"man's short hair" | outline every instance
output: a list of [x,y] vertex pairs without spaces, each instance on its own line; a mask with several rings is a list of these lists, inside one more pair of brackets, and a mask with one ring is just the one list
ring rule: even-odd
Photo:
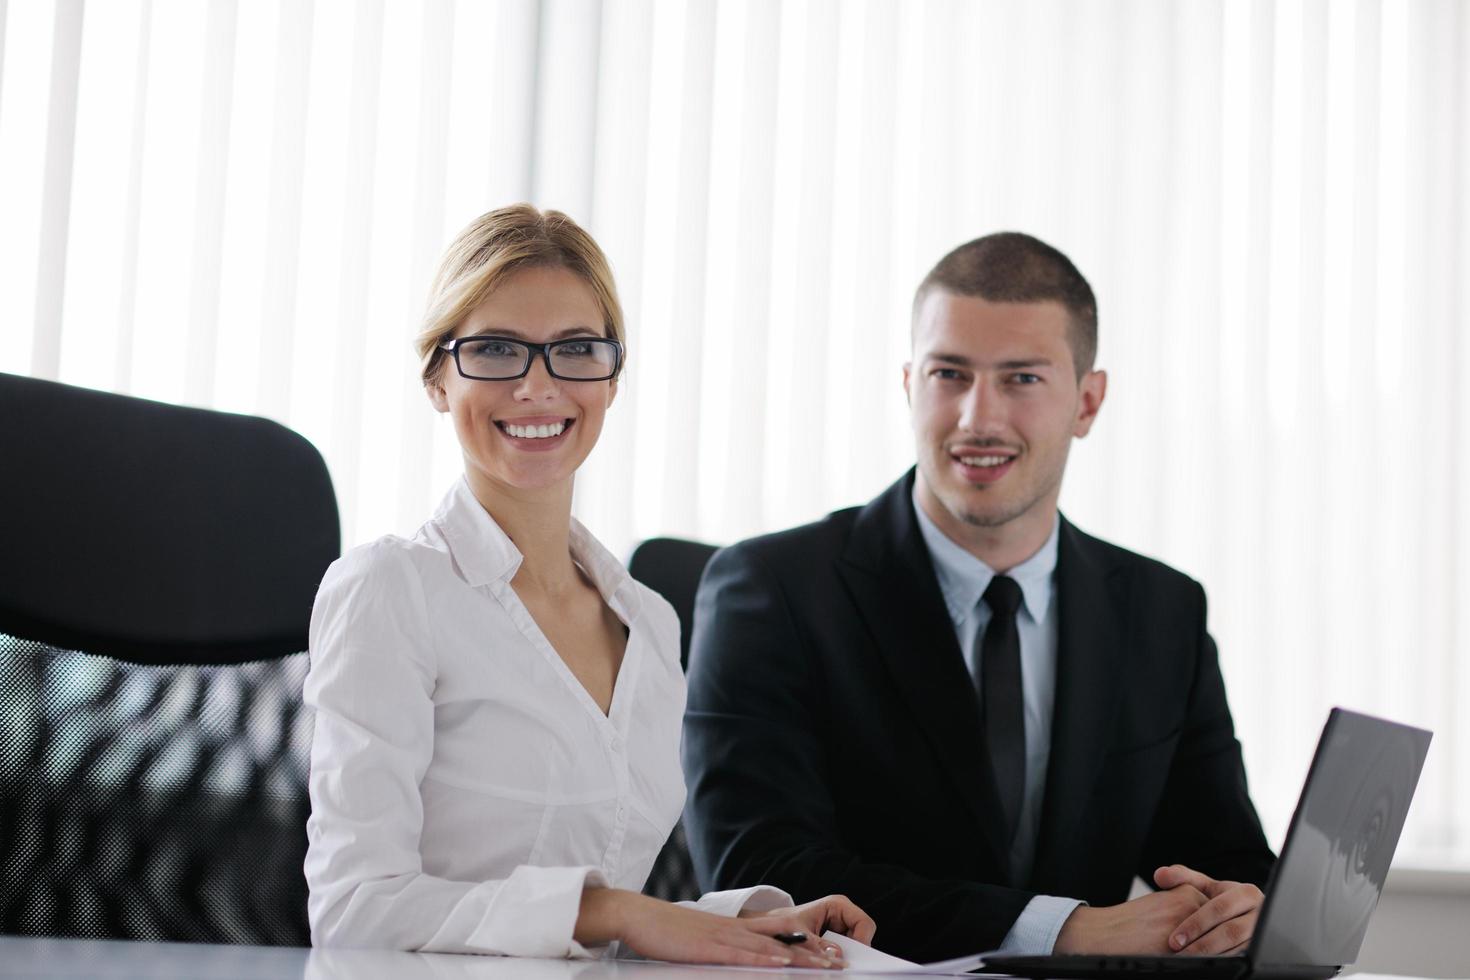
[[915,325],[923,303],[931,291],[940,289],[955,295],[980,298],[993,302],[1059,302],[1070,315],[1069,339],[1078,378],[1092,369],[1097,349],[1097,322],[1096,301],[1090,285],[1064,253],[1034,237],[1020,232],[998,232],[961,244],[942,258],[919,285],[913,302],[912,321]]

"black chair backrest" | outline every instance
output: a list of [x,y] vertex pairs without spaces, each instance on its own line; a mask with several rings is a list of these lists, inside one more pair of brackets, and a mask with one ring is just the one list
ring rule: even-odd
[[0,932],[132,939],[307,944],[303,867],[310,718],[300,699],[310,610],[319,578],[341,548],[335,499],[321,455],[300,436],[268,420],[173,406],[0,374],[0,697]]
[[637,544],[628,561],[628,569],[632,577],[658,593],[670,602],[678,616],[681,629],[681,664],[687,669],[688,656],[697,588],[704,569],[718,547],[704,543],[674,538],[652,538]]
[[[674,538],[653,538],[636,545],[628,561],[629,573],[637,580],[660,594],[674,607],[679,619],[681,631],[681,665],[687,668],[689,646],[697,588],[705,566],[717,549],[712,545]],[[669,901],[689,900],[699,897],[699,888],[682,825],[678,824],[656,860],[644,889],[644,893]]]

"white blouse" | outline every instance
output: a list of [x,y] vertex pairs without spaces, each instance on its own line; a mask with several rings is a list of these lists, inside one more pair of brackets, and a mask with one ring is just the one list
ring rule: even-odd
[[[555,957],[591,955],[571,938],[584,885],[640,890],[681,811],[685,795],[678,755],[686,688],[679,661],[679,623],[669,603],[639,583],[574,519],[570,537],[572,555],[629,631],[609,713],[605,716],[552,647],[510,585],[523,557],[461,479],[414,538],[386,537],[348,552],[328,569],[313,607],[305,702],[315,710],[306,862],[313,944]],[[707,894],[694,906],[726,915],[789,906],[790,896],[772,887]]]

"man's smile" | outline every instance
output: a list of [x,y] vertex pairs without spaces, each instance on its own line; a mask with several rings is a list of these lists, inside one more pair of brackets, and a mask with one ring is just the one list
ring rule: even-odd
[[965,480],[972,483],[986,484],[996,482],[1007,474],[1021,453],[1015,450],[995,447],[980,448],[968,446],[962,446],[950,450],[950,456],[956,468]]

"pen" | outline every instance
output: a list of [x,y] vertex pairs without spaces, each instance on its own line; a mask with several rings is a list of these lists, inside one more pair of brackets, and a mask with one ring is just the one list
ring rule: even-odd
[[803,932],[794,932],[790,933],[777,933],[773,934],[773,938],[787,945],[794,945],[804,943],[807,939],[807,934]]

